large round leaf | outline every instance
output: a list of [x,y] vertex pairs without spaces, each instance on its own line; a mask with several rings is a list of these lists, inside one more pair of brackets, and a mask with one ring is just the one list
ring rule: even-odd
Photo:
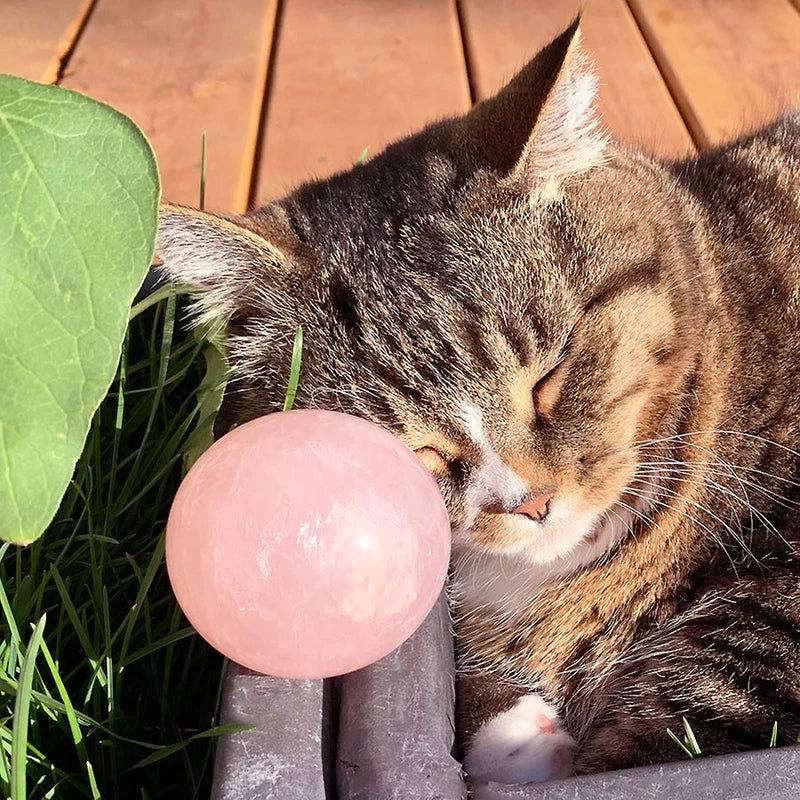
[[74,92],[0,75],[0,537],[27,544],[40,535],[54,515],[82,449],[92,416],[112,381],[119,358],[131,302],[146,273],[154,248],[160,187],[156,164],[150,144],[132,121],[110,107]]

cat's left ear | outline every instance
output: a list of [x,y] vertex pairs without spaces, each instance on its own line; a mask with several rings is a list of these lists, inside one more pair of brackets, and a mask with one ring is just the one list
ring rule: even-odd
[[[171,282],[191,285],[202,291],[193,298],[190,307],[196,320],[207,322],[219,320],[227,323],[238,315],[246,316],[253,308],[270,309],[279,305],[281,290],[291,278],[292,268],[289,256],[266,237],[248,227],[246,218],[218,215],[182,206],[164,204],[160,211],[156,256],[161,268]],[[265,210],[262,226],[270,228]]]
[[481,158],[524,192],[532,193],[587,171],[603,162],[608,136],[601,130],[595,103],[598,80],[590,60],[584,51],[581,43],[580,20],[576,19],[570,27],[548,45],[511,80],[498,94],[475,107],[466,119],[473,146],[478,148]]

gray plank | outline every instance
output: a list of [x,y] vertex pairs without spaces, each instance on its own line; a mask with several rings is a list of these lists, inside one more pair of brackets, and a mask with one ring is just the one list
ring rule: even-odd
[[336,772],[339,800],[463,800],[466,796],[460,765],[454,757],[454,661],[449,611],[444,593],[419,630],[398,649],[374,665],[345,676],[342,680]]

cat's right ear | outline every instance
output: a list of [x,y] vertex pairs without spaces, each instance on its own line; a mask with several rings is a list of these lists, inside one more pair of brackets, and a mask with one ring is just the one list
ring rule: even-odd
[[226,323],[238,314],[245,314],[252,308],[269,307],[271,296],[292,267],[284,253],[257,233],[243,226],[233,217],[225,217],[181,206],[166,204],[160,210],[156,255],[161,263],[160,268],[171,282],[191,285],[201,290],[192,301],[192,313],[198,322],[222,321]]
[[576,19],[566,30],[543,49],[497,94],[477,105],[464,119],[464,141],[476,160],[501,174],[524,193],[535,196],[543,190],[557,188],[564,181],[603,163],[607,140],[600,125],[595,103],[598,81],[591,62],[581,47],[580,19]]

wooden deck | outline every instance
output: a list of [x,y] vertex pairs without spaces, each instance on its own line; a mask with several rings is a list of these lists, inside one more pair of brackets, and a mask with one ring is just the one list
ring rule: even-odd
[[722,141],[800,105],[800,0],[499,0],[87,0],[0,0],[0,71],[74,88],[114,105],[133,117],[151,138],[159,159],[166,199],[187,204],[197,203],[201,133],[208,134],[208,208],[238,212],[276,196],[311,175],[322,176],[352,164],[367,146],[371,153],[429,120],[463,110],[492,92],[582,9],[585,44],[594,57],[602,80],[600,103],[607,126],[618,137],[659,154],[678,155]]

